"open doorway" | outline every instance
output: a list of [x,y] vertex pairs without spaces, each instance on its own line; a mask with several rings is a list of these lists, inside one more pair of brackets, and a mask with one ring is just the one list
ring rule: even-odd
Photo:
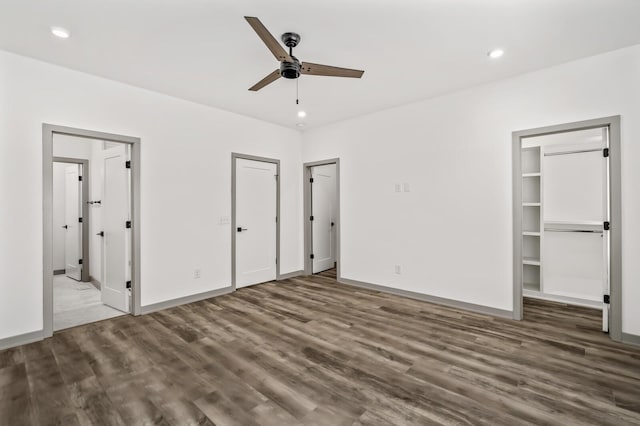
[[[525,131],[514,133],[514,318],[521,319],[530,315],[539,317],[547,310],[559,309],[564,313],[576,311],[575,319],[591,317],[601,330],[609,333],[614,340],[621,340],[620,197],[620,166],[619,117],[601,119]],[[523,296],[529,299],[523,305]]]
[[44,321],[45,337],[51,336],[54,331],[131,313],[139,313],[139,229],[138,224],[139,188],[139,140],[135,138],[50,125],[43,125],[44,225],[44,274],[43,278],[44,300]]
[[339,247],[340,228],[339,189],[339,159],[328,160],[309,163],[305,163],[303,173],[304,181],[305,258],[305,274],[310,275],[335,269],[336,276],[340,277],[339,270],[340,266]]

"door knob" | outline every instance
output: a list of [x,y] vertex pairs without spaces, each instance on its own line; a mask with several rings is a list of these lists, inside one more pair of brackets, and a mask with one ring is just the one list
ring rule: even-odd
[[63,225],[62,228],[67,229],[70,227],[67,225]]
[[99,236],[104,237],[104,231],[100,231],[100,232],[95,235]]
[[239,227],[237,228],[237,232],[247,231],[249,229],[245,228]]

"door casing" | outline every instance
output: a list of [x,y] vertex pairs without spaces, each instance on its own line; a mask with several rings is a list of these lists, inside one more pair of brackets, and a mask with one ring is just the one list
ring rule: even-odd
[[132,315],[141,315],[140,254],[140,143],[140,138],[43,123],[42,127],[43,141],[43,279],[43,338],[51,337],[53,333],[53,161],[53,141],[55,133],[83,138],[114,142],[125,143],[131,145],[132,207],[132,269],[131,273],[132,303]]
[[82,224],[82,248],[81,250],[83,262],[81,271],[81,281],[88,282],[91,280],[90,275],[90,261],[89,238],[90,227],[89,206],[87,202],[89,199],[89,185],[90,179],[89,160],[66,157],[53,157],[52,162],[57,163],[77,164],[82,166],[82,196],[81,194],[82,214],[83,221]]
[[620,115],[601,118],[512,132],[513,186],[513,318],[517,320],[523,319],[522,268],[522,189],[521,185],[522,173],[521,155],[522,139],[526,137],[539,136],[605,127],[609,127],[609,182],[610,204],[610,219],[611,227],[609,231],[610,245],[610,313],[609,334],[612,340],[620,342],[623,338],[622,331],[622,271],[621,266],[622,250],[621,239],[622,235],[621,206],[621,160]]
[[276,215],[277,219],[276,226],[276,256],[277,260],[276,267],[276,280],[281,280],[280,267],[281,260],[280,251],[280,225],[281,221],[280,208],[280,160],[270,158],[238,153],[232,153],[231,158],[232,189],[231,204],[231,260],[231,283],[234,292],[236,289],[236,201],[236,193],[237,189],[236,182],[236,167],[237,159],[242,159],[270,163],[276,164],[276,173],[277,177],[276,184]]
[[312,189],[310,180],[312,167],[324,165],[335,164],[336,168],[336,209],[337,213],[336,230],[336,252],[337,274],[337,280],[340,281],[341,277],[341,221],[340,198],[340,159],[337,158],[305,163],[303,163],[303,170],[304,211],[303,215],[304,231],[304,275],[313,275],[313,261],[310,257],[313,247],[312,225],[310,219],[312,208],[312,200],[311,193]]

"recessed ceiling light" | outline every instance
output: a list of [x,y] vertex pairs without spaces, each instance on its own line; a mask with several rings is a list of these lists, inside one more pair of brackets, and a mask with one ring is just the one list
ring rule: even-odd
[[306,116],[307,115],[305,111],[300,111],[297,113],[298,117],[302,118]]
[[304,127],[305,127],[305,123],[297,123],[296,126],[301,128]]
[[65,39],[70,37],[70,31],[62,27],[53,26],[51,29],[52,34],[60,38],[64,38]]
[[504,54],[504,50],[500,49],[494,49],[488,52],[488,56],[493,59],[496,59],[502,57]]

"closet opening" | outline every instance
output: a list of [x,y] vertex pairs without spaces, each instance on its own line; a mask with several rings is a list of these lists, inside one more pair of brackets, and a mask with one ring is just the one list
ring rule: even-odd
[[621,320],[621,266],[620,147],[619,116],[517,132],[513,133],[514,195],[514,319],[551,320],[568,323],[568,329],[599,329],[618,341],[622,339]]

